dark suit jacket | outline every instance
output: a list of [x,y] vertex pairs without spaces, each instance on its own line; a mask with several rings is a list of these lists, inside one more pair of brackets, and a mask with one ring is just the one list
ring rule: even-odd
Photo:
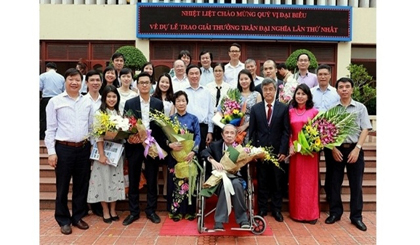
[[[279,93],[279,86],[284,83],[282,82],[284,81],[277,79],[276,88],[277,89],[276,94],[276,99],[278,99]],[[261,83],[255,87],[255,90],[259,92],[261,95],[261,96],[263,99],[264,100],[263,94],[261,86]]]
[[[154,121],[150,121],[150,128],[152,131],[152,135],[155,139],[161,148],[168,152],[169,152],[169,148],[166,143],[166,138],[161,129]],[[124,112],[127,112],[128,110],[132,110],[134,114],[137,119],[141,119],[142,117],[140,103],[140,96],[135,97],[130,99],[126,101],[124,108]],[[155,97],[150,97],[150,112],[159,111],[163,112],[163,102]],[[132,145],[127,142],[126,145],[126,150],[127,154],[131,154],[129,151],[134,149],[133,146],[142,146],[142,144],[136,144]]]
[[280,153],[286,155],[288,154],[289,146],[290,127],[288,107],[284,104],[275,99],[271,122],[270,127],[268,123],[265,110],[265,106],[264,101],[260,102],[256,104],[251,108],[250,117],[249,132],[251,144],[257,147],[262,146],[274,146],[273,153],[277,154]]

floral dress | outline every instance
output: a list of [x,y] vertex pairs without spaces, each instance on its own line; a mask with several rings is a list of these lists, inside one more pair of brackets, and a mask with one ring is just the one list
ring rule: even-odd
[[[177,163],[175,159],[170,155],[168,161],[168,168],[167,191],[168,195],[167,199],[168,211],[172,214],[195,214],[196,210],[196,198],[192,195],[192,201],[191,205],[188,205],[188,194],[190,190],[190,186],[189,185],[191,181],[187,178],[180,179],[175,176],[174,169]],[[189,113],[187,113],[182,116],[176,113],[170,117],[172,119],[176,116],[179,121],[181,125],[185,125],[188,131],[194,134],[194,149],[198,149],[200,141],[200,129],[198,119],[197,117]]]
[[[103,164],[96,160],[93,162],[91,174],[89,182],[88,194],[87,203],[108,202],[112,202],[125,199],[125,190],[123,168],[123,164],[124,152],[118,161],[118,165],[116,167],[107,164]],[[111,115],[117,115],[117,111],[107,109],[107,113]],[[96,140],[98,141],[103,141],[102,136]]]

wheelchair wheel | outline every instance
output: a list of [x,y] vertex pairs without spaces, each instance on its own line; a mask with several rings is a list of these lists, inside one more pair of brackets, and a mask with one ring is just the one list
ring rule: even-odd
[[252,233],[256,234],[257,235],[261,234],[265,231],[266,227],[266,223],[263,217],[256,215],[258,216],[254,216],[252,222]]
[[200,215],[198,215],[197,218],[197,229],[200,234],[204,231],[202,229],[203,227],[203,223],[202,225],[203,219],[204,218]]

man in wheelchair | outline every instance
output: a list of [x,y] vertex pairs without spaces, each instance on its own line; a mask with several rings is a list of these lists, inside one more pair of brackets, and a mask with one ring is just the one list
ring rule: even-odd
[[[235,194],[233,195],[227,194],[226,196],[223,181],[220,182],[215,192],[217,194],[218,198],[214,216],[215,221],[214,230],[217,231],[224,231],[223,223],[227,223],[229,219],[230,207],[229,198],[231,199],[235,215],[236,222],[241,226],[239,227],[246,229],[251,227],[247,213],[247,206],[245,201],[244,188],[245,180],[246,176],[242,177],[241,171],[239,171],[235,174],[226,173],[232,184]],[[207,161],[211,163],[213,170],[224,171],[224,168],[220,161],[225,151],[230,146],[234,143],[237,133],[236,127],[230,124],[228,124],[223,127],[221,140],[211,142],[209,146],[201,152],[201,157],[207,159]]]

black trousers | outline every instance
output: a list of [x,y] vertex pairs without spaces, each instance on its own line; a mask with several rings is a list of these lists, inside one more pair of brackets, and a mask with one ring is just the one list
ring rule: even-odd
[[52,97],[47,97],[49,98],[42,98],[40,102],[40,140],[44,140],[45,136],[46,126],[46,107],[48,103],[51,98]]
[[258,207],[260,211],[268,211],[268,199],[271,198],[272,205],[271,212],[280,212],[282,207],[282,181],[284,177],[284,172],[277,167],[271,163],[258,161],[256,164],[257,167],[258,195],[257,197]]
[[341,151],[343,155],[343,162],[338,162],[334,160],[330,166],[331,171],[330,196],[329,207],[330,211],[330,215],[334,215],[340,218],[343,213],[343,206],[341,197],[341,193],[342,185],[344,177],[344,169],[347,168],[347,176],[349,181],[350,189],[350,220],[354,221],[358,220],[362,220],[363,199],[362,188],[363,176],[365,164],[364,159],[364,153],[362,149],[360,150],[358,158],[356,162],[351,164],[347,163],[348,156],[353,149],[353,147],[348,148],[336,147]]
[[[56,186],[55,217],[56,220],[60,226],[77,223],[85,215],[90,173],[90,149],[91,145],[88,141],[83,147],[74,147],[58,144],[56,144],[55,148],[58,160],[55,170],[56,178]],[[73,181],[72,196],[72,213],[71,215],[67,204],[71,177]]]
[[[324,189],[326,194],[326,198],[328,202],[330,200],[331,192],[330,188],[331,184],[332,174],[332,169],[331,165],[333,164],[334,160],[332,154],[332,150],[328,149],[329,148],[324,148],[324,152],[326,168],[325,178]],[[319,155],[321,155],[320,153]]]
[[157,199],[158,195],[157,184],[157,176],[159,168],[159,163],[147,155],[146,159],[143,154],[144,154],[144,147],[140,144],[125,144],[126,155],[128,162],[129,192],[128,190],[129,208],[130,214],[136,216],[140,214],[139,197],[139,185],[141,172],[142,162],[145,161],[145,170],[144,175],[146,179],[147,183],[147,203],[145,211],[146,214],[149,215],[155,212],[157,207]]

